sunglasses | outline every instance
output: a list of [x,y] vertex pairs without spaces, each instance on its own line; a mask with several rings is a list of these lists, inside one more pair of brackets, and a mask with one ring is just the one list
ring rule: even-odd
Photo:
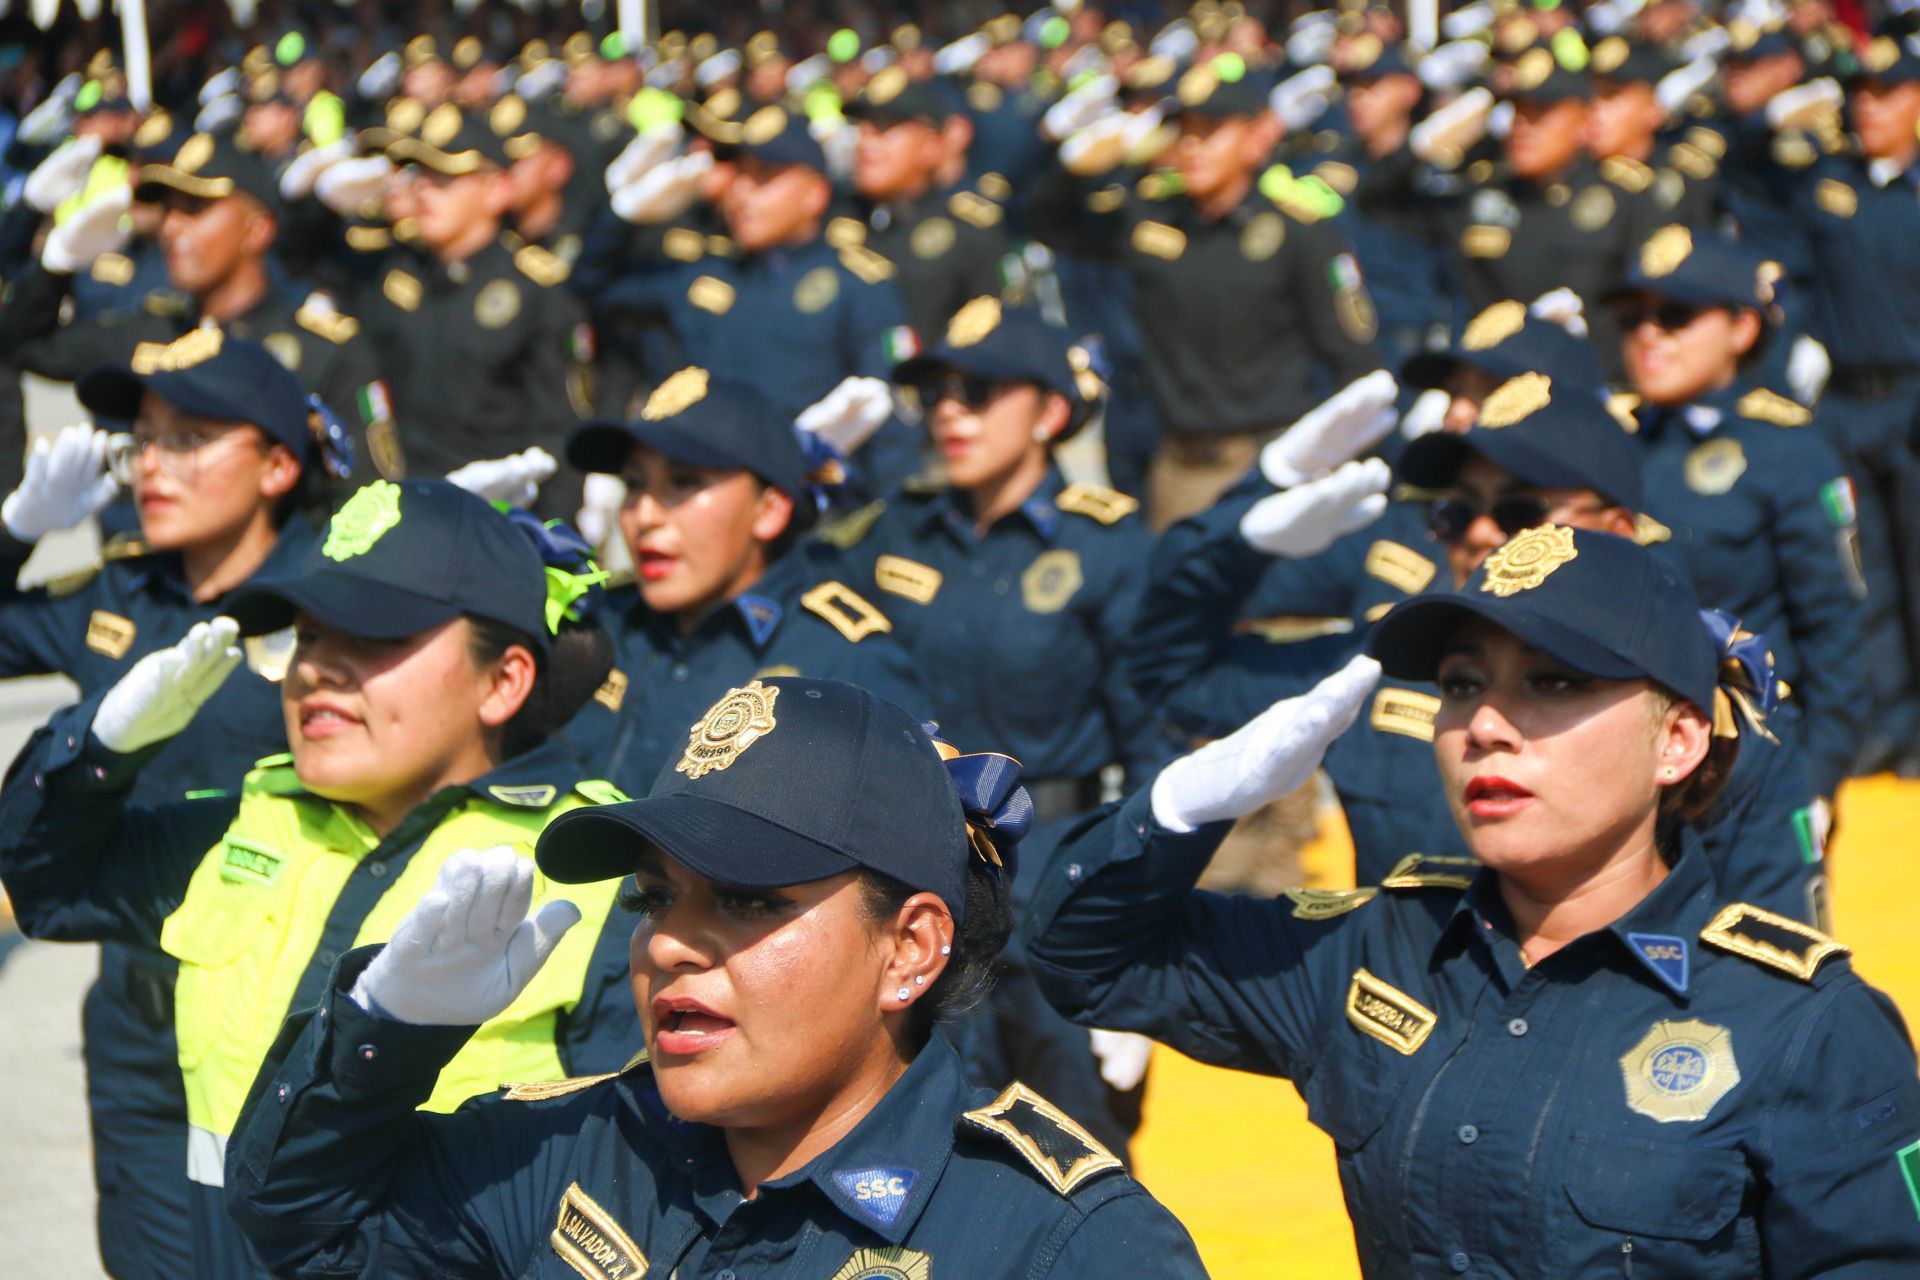
[[910,385],[917,395],[921,405],[929,411],[943,400],[951,399],[970,410],[979,410],[989,405],[1009,384],[1004,381],[976,373],[953,369],[928,373],[913,380]]
[[1630,332],[1644,323],[1652,323],[1655,327],[1667,331],[1677,331],[1688,327],[1704,313],[1722,308],[1708,304],[1694,304],[1671,300],[1658,300],[1614,307],[1614,314],[1623,331]]
[[1483,516],[1489,517],[1502,532],[1510,537],[1550,522],[1548,517],[1557,512],[1565,515],[1597,513],[1606,508],[1592,504],[1571,508],[1536,497],[1514,495],[1486,504],[1476,498],[1460,496],[1438,499],[1429,504],[1428,516],[1429,528],[1435,538],[1444,543],[1456,543],[1463,540],[1474,523]]

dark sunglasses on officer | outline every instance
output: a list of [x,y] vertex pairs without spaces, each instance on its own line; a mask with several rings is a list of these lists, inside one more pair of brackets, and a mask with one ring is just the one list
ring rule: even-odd
[[1676,332],[1690,326],[1702,315],[1710,311],[1726,309],[1720,305],[1693,303],[1650,296],[1624,300],[1614,304],[1611,309],[1623,333],[1630,333],[1644,323],[1651,323],[1662,331]]
[[971,411],[982,410],[1017,383],[1010,380],[992,377],[951,367],[930,370],[907,384],[914,390],[922,407],[930,413],[942,400],[950,399]]
[[1604,505],[1591,503],[1574,506],[1535,495],[1521,493],[1499,497],[1489,503],[1478,496],[1463,494],[1450,494],[1429,502],[1428,515],[1429,530],[1439,542],[1450,544],[1464,540],[1473,524],[1482,516],[1490,517],[1502,533],[1510,537],[1528,529],[1551,523],[1552,516],[1591,515],[1607,509]]

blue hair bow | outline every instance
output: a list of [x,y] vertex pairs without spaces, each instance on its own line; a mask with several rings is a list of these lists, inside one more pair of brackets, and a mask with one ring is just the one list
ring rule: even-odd
[[351,435],[339,418],[316,393],[308,396],[309,428],[315,438],[325,470],[335,479],[346,479],[351,473],[355,455],[355,446]]
[[1714,736],[1738,738],[1739,726],[1735,710],[1767,741],[1777,741],[1763,722],[1780,706],[1783,684],[1776,678],[1773,657],[1764,636],[1745,631],[1735,617],[1720,610],[1704,609],[1700,615],[1716,647],[1718,672],[1714,711]]
[[[796,429],[795,434],[801,446],[806,466],[805,478],[818,511],[824,513],[841,495],[851,480],[851,468],[846,458],[837,448],[814,432]],[[794,495],[798,501],[802,495]]]
[[968,826],[969,841],[976,855],[1002,873],[1011,875],[1018,843],[1032,826],[1034,811],[1030,796],[1020,784],[1021,766],[1014,758],[996,753],[963,754],[938,737],[938,726],[924,721],[922,726],[945,762],[949,776],[959,795]]
[[546,619],[549,631],[557,635],[563,620],[581,621],[584,612],[579,603],[594,587],[604,583],[610,575],[600,569],[592,558],[593,547],[581,534],[562,521],[543,522],[531,512],[497,501],[493,505],[532,543],[542,560],[547,584]]

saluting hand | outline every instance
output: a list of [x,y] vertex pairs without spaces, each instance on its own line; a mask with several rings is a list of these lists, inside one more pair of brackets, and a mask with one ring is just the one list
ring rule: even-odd
[[845,455],[849,456],[863,444],[886,422],[893,409],[892,391],[887,382],[871,377],[850,376],[845,378],[826,396],[801,412],[795,422],[799,429],[817,435]]
[[1383,369],[1359,378],[1302,417],[1261,450],[1260,468],[1269,482],[1284,489],[1325,475],[1368,451],[1393,431],[1397,418],[1392,407],[1399,388],[1394,377]]
[[27,455],[21,484],[0,503],[0,521],[10,536],[23,543],[36,543],[48,533],[73,527],[96,514],[111,501],[118,487],[106,467],[109,433],[83,424],[64,427],[51,438],[43,437],[35,440]]
[[555,898],[530,917],[535,865],[503,845],[486,849],[458,851],[442,865],[435,884],[403,920],[387,944],[357,979],[350,996],[361,1008],[397,1021],[421,1025],[467,1026],[481,1024],[505,1011],[525,988],[581,914],[573,902]]
[[615,214],[628,222],[644,225],[667,221],[684,212],[698,197],[701,181],[713,167],[714,159],[712,152],[700,151],[660,162],[612,193],[610,204]]
[[88,267],[103,254],[117,251],[127,243],[132,231],[122,223],[131,203],[131,187],[117,186],[87,201],[49,231],[42,247],[41,262],[48,271],[58,274],[74,274]]
[[502,458],[475,461],[461,467],[445,476],[449,482],[490,502],[503,502],[520,507],[529,507],[537,498],[540,486],[556,473],[558,464],[551,454],[536,446]]
[[111,751],[125,756],[184,731],[199,709],[216,692],[243,657],[238,642],[238,624],[228,617],[195,624],[183,639],[171,647],[153,652],[140,659],[104,696],[92,723],[92,735]]
[[1239,529],[1247,544],[1269,555],[1296,559],[1318,554],[1342,536],[1371,524],[1382,516],[1389,504],[1385,493],[1392,480],[1388,465],[1378,458],[1344,464],[1330,475],[1259,500],[1241,517]]
[[52,213],[61,202],[81,190],[102,150],[102,142],[95,136],[69,138],[29,173],[22,192],[24,200],[40,213]]

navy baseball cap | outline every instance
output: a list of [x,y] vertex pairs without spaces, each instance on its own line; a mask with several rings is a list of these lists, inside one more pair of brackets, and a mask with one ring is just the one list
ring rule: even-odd
[[1419,388],[1441,387],[1458,365],[1473,367],[1504,379],[1531,372],[1542,373],[1565,383],[1597,388],[1605,386],[1605,375],[1598,353],[1591,343],[1574,336],[1559,324],[1533,316],[1525,302],[1508,300],[1491,305],[1466,322],[1446,350],[1422,352],[1409,357],[1402,366],[1402,383]]
[[633,421],[595,420],[579,424],[567,438],[566,460],[581,472],[621,474],[636,443],[671,459],[695,467],[745,470],[795,499],[796,529],[810,520],[815,505],[807,498],[809,464],[795,428],[752,385],[715,377],[701,367],[687,367],[669,377],[655,389]]
[[[628,875],[642,850],[654,847],[705,878],[740,887],[774,888],[814,881],[864,867],[938,895],[958,922],[963,915],[970,858],[977,856],[961,795],[939,747],[923,725],[906,711],[850,683],[785,676],[759,679],[725,693],[692,728],[683,753],[662,769],[645,799],[576,810],[550,824],[539,839],[535,856],[542,873],[560,883],[585,883]],[[1004,793],[1015,807],[1026,802],[1016,789],[1018,766],[1003,756],[962,758],[999,762]]]
[[103,418],[127,423],[137,415],[143,391],[150,390],[184,413],[223,422],[247,422],[292,451],[305,467],[328,459],[329,450],[345,455],[350,466],[351,445],[336,423],[266,346],[210,329],[196,329],[169,343],[138,343],[128,366],[104,365],[87,369],[76,382],[76,395],[84,407]]
[[1599,41],[1590,52],[1589,71],[1597,79],[1628,83],[1657,83],[1680,66],[1680,62],[1660,46],[1620,35],[1610,35]]
[[861,92],[842,108],[847,119],[870,122],[882,129],[905,122],[918,121],[937,127],[963,110],[959,97],[949,89],[949,82],[938,80],[914,80],[896,63],[878,72]]
[[1713,715],[1720,654],[1691,587],[1671,566],[1628,539],[1600,532],[1546,526],[1521,532],[1488,558],[1457,592],[1432,592],[1399,602],[1372,628],[1367,648],[1389,677],[1420,682],[1433,682],[1445,650],[1461,626],[1477,617],[1495,623],[1537,650],[1596,678],[1651,680]]
[[548,649],[547,577],[539,550],[511,519],[480,498],[444,480],[377,481],[355,492],[330,519],[325,533],[285,573],[257,578],[240,591],[227,609],[247,636],[269,633],[289,626],[300,611],[346,633],[369,639],[403,639],[467,614],[499,622],[525,635],[543,656]]
[[1504,383],[1483,401],[1477,421],[1466,433],[1432,432],[1408,444],[1400,458],[1399,477],[1424,489],[1440,489],[1454,483],[1463,464],[1474,455],[1484,456],[1528,484],[1549,487],[1589,488],[1632,512],[1640,512],[1644,496],[1642,450],[1591,387],[1561,384],[1543,374],[1529,373]]
[[216,200],[239,193],[249,195],[272,211],[282,203],[277,182],[265,164],[254,154],[241,150],[232,134],[194,133],[184,139],[169,160],[141,165],[135,178],[135,198],[147,203],[161,199],[171,190],[199,199]]
[[1890,85],[1920,80],[1920,34],[1890,32],[1876,36],[1858,56],[1857,66],[1844,77],[1849,84],[1865,81],[1878,81]]
[[1607,292],[1607,302],[1641,291],[1686,303],[1758,309],[1764,319],[1777,319],[1776,290],[1785,273],[1780,265],[1747,246],[1709,231],[1675,224],[1658,229],[1649,236],[1630,265],[1624,283]]
[[1546,103],[1590,99],[1592,87],[1586,64],[1575,57],[1570,57],[1548,43],[1539,43],[1523,51],[1512,62],[1504,97],[1512,101],[1532,101]]
[[967,303],[954,314],[939,342],[895,366],[893,382],[907,386],[928,374],[947,367],[1001,381],[1032,382],[1063,395],[1073,407],[1072,425],[1077,427],[1089,417],[1105,392],[1105,384],[1093,366],[1093,356],[1086,346],[1074,342],[1064,330],[1046,322],[1036,310],[1007,306],[993,296],[982,296]]
[[451,103],[442,103],[422,117],[416,134],[369,131],[372,140],[383,144],[386,156],[396,164],[417,166],[444,177],[460,177],[491,169],[505,168],[510,160],[505,139],[478,116],[464,113]]
[[1172,109],[1180,114],[1216,119],[1255,115],[1268,110],[1268,94],[1272,87],[1272,77],[1263,70],[1249,66],[1239,54],[1224,53],[1190,67],[1174,82]]
[[824,151],[810,132],[808,118],[777,105],[768,105],[758,109],[737,125],[724,121],[709,121],[709,136],[722,145],[719,154],[723,159],[730,150],[773,166],[803,165],[825,173],[827,166]]

